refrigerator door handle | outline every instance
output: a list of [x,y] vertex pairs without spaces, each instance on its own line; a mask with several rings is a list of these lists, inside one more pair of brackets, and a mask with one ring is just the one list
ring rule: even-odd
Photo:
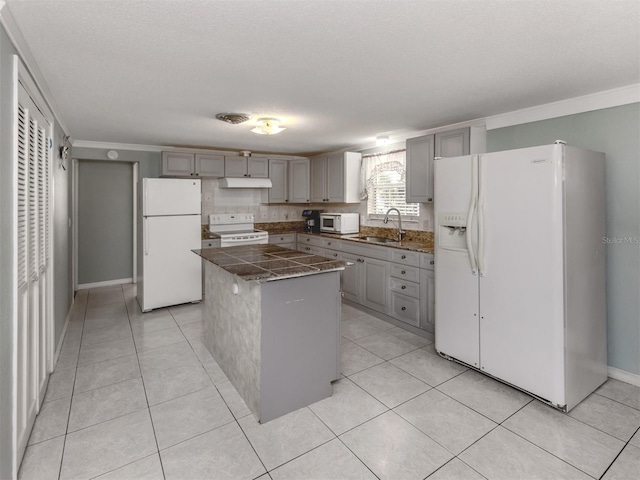
[[467,216],[466,233],[466,244],[470,262],[472,273],[475,276],[477,272],[477,266],[476,257],[474,253],[472,241],[471,228],[476,209],[478,192],[477,193],[478,177],[478,159],[476,154],[472,158],[472,186],[471,199]]
[[478,176],[479,189],[478,198],[478,265],[480,276],[486,276],[486,267],[484,255],[484,213],[485,197],[484,164],[481,157],[479,157],[478,166],[479,171]]
[[147,217],[143,217],[143,223],[144,229],[143,233],[144,241],[144,252],[145,256],[149,256],[149,244],[148,223],[148,219]]

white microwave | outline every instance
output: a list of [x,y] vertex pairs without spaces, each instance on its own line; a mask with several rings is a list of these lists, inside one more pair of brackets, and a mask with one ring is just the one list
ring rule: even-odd
[[320,231],[328,233],[346,234],[357,233],[359,232],[359,213],[320,213]]

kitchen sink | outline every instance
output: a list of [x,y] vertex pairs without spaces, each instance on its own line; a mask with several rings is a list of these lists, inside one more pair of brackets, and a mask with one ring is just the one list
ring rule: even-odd
[[361,236],[360,239],[376,243],[397,243],[397,240],[392,238],[387,237],[371,236]]

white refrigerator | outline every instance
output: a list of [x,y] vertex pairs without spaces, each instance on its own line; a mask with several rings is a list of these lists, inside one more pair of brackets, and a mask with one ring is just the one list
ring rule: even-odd
[[435,346],[441,355],[460,362],[523,390],[567,412],[607,379],[605,236],[605,154],[570,147],[559,141],[551,145],[477,155],[436,159],[434,163],[435,185]]
[[145,312],[158,308],[190,302],[196,302],[202,300],[201,258],[191,251],[201,248],[201,181],[197,179],[179,179],[143,178],[140,183],[138,208],[137,289],[137,297],[141,310]]

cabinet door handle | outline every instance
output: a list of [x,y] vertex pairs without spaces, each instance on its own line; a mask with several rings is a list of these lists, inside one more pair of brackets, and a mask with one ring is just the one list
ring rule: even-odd
[[306,241],[309,242],[310,240],[310,238],[307,238]]
[[401,309],[402,311],[406,311],[406,307],[403,306]]
[[406,271],[404,270],[402,270],[401,273],[401,274],[405,275],[403,274],[406,274]]
[[327,245],[331,245],[333,243],[329,242],[328,241]]
[[363,263],[365,261],[363,259],[359,258],[358,257],[357,262]]
[[333,254],[334,257],[338,257],[338,254],[336,253]]
[[305,250],[309,251],[310,249],[310,247],[305,247]]
[[402,285],[401,288],[401,289],[405,290],[403,289],[406,289],[406,285]]
[[406,259],[406,255],[402,255],[401,258],[402,259]]
[[431,260],[430,263],[430,265],[434,265],[434,260]]

